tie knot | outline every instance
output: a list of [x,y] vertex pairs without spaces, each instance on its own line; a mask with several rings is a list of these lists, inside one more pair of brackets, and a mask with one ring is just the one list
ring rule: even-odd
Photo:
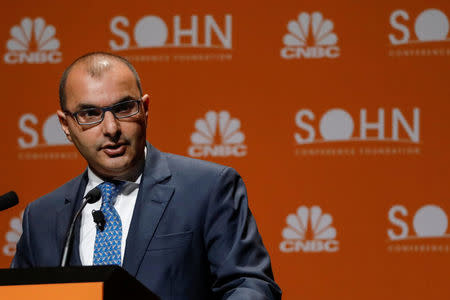
[[123,183],[121,182],[104,182],[98,186],[100,189],[102,194],[103,202],[110,203],[118,194]]

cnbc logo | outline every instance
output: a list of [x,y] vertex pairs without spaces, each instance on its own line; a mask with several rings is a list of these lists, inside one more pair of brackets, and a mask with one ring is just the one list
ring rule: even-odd
[[336,230],[332,225],[333,219],[331,215],[327,213],[323,213],[321,208],[318,206],[313,206],[309,208],[305,206],[300,206],[295,213],[289,214],[286,220],[287,226],[283,229],[282,234],[284,239],[279,246],[281,252],[288,253],[296,253],[301,252],[306,253],[329,252],[337,252],[339,249],[339,241],[336,240]]
[[283,36],[283,42],[284,46],[281,50],[280,56],[285,59],[303,59],[336,58],[340,56],[340,49],[337,44],[338,39],[337,35],[333,32],[334,24],[331,20],[325,19],[321,12],[314,12],[310,14],[303,12],[298,15],[297,19],[291,20],[287,26],[288,33]]
[[229,157],[227,156],[244,157],[247,153],[247,147],[244,143],[245,139],[245,135],[240,130],[241,124],[240,120],[230,117],[229,111],[218,111],[220,112],[210,111],[205,114],[206,117],[196,120],[195,125],[196,130],[191,136],[192,145],[188,149],[188,154],[192,157],[206,157],[210,156],[215,157]]
[[59,40],[55,38],[56,30],[54,26],[46,24],[45,20],[41,18],[32,19],[27,17],[22,19],[19,25],[13,26],[10,31],[11,38],[7,42],[6,47],[8,51],[4,56],[4,62],[8,64],[21,64],[25,63],[36,64],[51,63],[53,64],[62,62],[62,54],[59,50],[60,44]]
[[9,231],[5,234],[6,243],[3,247],[3,254],[6,256],[14,256],[14,255],[16,251],[16,245],[19,240],[21,235],[22,235],[22,230],[23,210],[18,217],[13,217],[10,221],[9,223],[10,227]]

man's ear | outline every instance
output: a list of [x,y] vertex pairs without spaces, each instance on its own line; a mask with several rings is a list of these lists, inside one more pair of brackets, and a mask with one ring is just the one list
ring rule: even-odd
[[68,127],[68,123],[67,116],[63,111],[59,110],[58,109],[57,114],[58,118],[62,129],[66,135],[67,139],[71,142],[72,142],[71,135],[70,137],[70,132]]
[[143,107],[144,105],[144,110],[146,118],[147,121],[148,115],[148,111],[150,98],[148,94],[146,94],[142,97]]

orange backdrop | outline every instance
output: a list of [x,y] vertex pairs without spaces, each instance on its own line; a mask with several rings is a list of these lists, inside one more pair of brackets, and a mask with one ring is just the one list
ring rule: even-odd
[[1,56],[0,69],[3,110],[0,126],[3,135],[0,156],[2,167],[0,194],[14,189],[20,197],[20,206],[0,213],[0,267],[8,267],[22,229],[20,215],[28,203],[59,186],[85,169],[86,164],[72,145],[68,144],[57,125],[54,113],[58,107],[57,88],[62,70],[78,56],[91,51],[108,51],[127,57],[140,73],[144,91],[151,96],[149,141],[161,150],[213,161],[231,166],[238,170],[247,184],[250,204],[271,257],[275,276],[287,299],[445,299],[450,297],[448,278],[450,244],[449,139],[450,7],[449,1],[290,1],[151,1],[119,2],[93,1],[61,2],[27,0],[2,3],[0,32]]

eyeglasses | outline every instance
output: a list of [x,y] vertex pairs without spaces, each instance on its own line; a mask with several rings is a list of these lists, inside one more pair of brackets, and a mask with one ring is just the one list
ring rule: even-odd
[[139,113],[140,109],[140,104],[141,100],[127,100],[108,107],[95,107],[83,109],[73,113],[65,110],[65,113],[70,115],[81,125],[91,125],[98,124],[102,122],[106,111],[110,111],[114,116],[115,118],[120,119],[130,117]]

